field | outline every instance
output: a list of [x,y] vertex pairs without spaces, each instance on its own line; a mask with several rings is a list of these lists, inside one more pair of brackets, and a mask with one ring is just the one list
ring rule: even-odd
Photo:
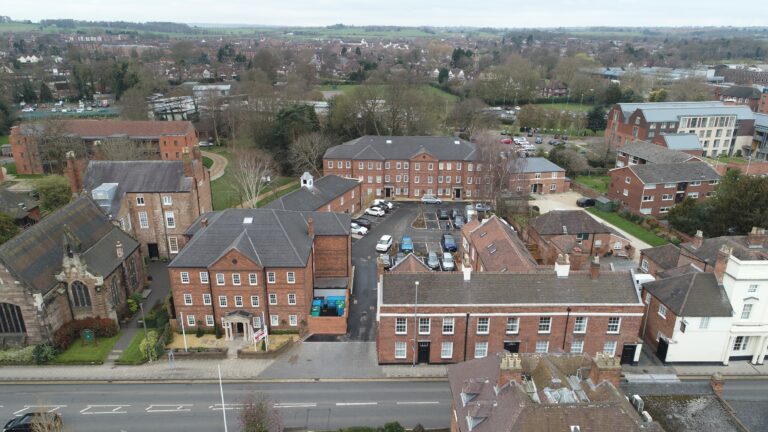
[[5,135],[0,135],[0,145],[4,144],[8,144],[9,142],[9,136]]
[[604,175],[606,176],[577,176],[574,181],[597,191],[604,194],[607,193],[610,182],[610,176]]
[[[459,97],[429,85],[425,84],[420,86],[420,90],[426,94],[432,94],[437,95],[445,99],[446,103],[450,105],[458,101]],[[318,86],[316,89],[320,91],[338,91],[344,94],[347,94],[353,90],[358,85],[352,84],[340,84],[338,85],[328,85]],[[383,89],[384,85],[375,85],[376,88]]]
[[568,111],[573,112],[586,113],[590,111],[593,107],[593,105],[586,104],[580,105],[577,97],[575,104],[572,100],[569,104],[562,103],[546,104],[537,104],[535,105],[543,109],[561,111]]

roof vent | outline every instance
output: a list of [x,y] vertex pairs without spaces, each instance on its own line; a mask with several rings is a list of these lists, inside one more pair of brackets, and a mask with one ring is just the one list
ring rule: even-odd
[[243,220],[243,224],[252,224],[253,222],[253,217],[245,217]]
[[454,143],[455,145],[459,145],[460,144],[460,140],[455,140]]
[[392,144],[392,140],[391,139],[387,139],[386,142],[386,144]]

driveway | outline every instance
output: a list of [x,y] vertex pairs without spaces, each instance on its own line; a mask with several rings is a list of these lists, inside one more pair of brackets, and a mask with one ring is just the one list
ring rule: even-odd
[[213,164],[210,168],[210,180],[212,181],[217,179],[223,176],[225,172],[225,169],[229,161],[223,156],[219,154],[206,151],[201,151],[202,156],[210,158],[213,162]]
[[652,246],[644,242],[602,219],[595,216],[576,205],[577,199],[584,196],[574,191],[567,192],[556,194],[532,195],[536,200],[530,205],[535,205],[539,207],[540,213],[545,213],[554,210],[579,210],[584,211],[596,220],[612,228],[627,238],[636,250],[635,260],[639,260],[639,251],[643,249],[651,248]]

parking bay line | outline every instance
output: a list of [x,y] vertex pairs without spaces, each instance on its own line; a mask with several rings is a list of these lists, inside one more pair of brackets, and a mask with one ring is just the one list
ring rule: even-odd
[[363,406],[376,405],[379,403],[377,402],[352,402],[346,403],[342,402],[338,402],[334,405],[339,406]]
[[397,402],[396,405],[435,405],[441,403],[438,401],[406,401],[402,402]]

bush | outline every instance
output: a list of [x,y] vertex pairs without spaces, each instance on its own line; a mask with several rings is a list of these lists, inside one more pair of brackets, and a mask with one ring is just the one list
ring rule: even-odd
[[222,334],[221,327],[217,324],[214,329],[214,332],[216,339],[220,339],[222,338]]
[[0,364],[10,365],[33,364],[34,362],[34,354],[35,346],[29,346],[19,349],[11,349],[0,351]]
[[196,330],[196,337],[199,338],[203,337],[204,333],[203,328],[198,326]]
[[127,305],[131,315],[135,314],[138,310],[139,307],[137,302],[131,298],[130,297],[127,301]]
[[153,357],[155,354],[153,349],[157,343],[158,337],[157,332],[153,330],[149,330],[147,334],[142,340],[139,346],[140,352],[144,358],[148,358],[148,348],[153,351]]
[[66,323],[59,328],[53,335],[53,345],[57,351],[62,351],[69,347],[74,340],[76,340],[84,329],[90,329],[94,331],[95,336],[100,337],[111,337],[117,335],[118,329],[117,325],[113,320],[106,318],[84,318],[86,319],[73,320]]
[[40,344],[35,346],[32,353],[35,363],[39,365],[47,363],[55,358],[56,352],[54,348],[48,344]]
[[14,175],[18,174],[17,173],[17,168],[15,162],[10,163],[4,165],[4,166],[6,169],[7,174]]
[[404,432],[407,430],[398,422],[389,422],[391,423],[386,423],[383,428],[384,432]]

